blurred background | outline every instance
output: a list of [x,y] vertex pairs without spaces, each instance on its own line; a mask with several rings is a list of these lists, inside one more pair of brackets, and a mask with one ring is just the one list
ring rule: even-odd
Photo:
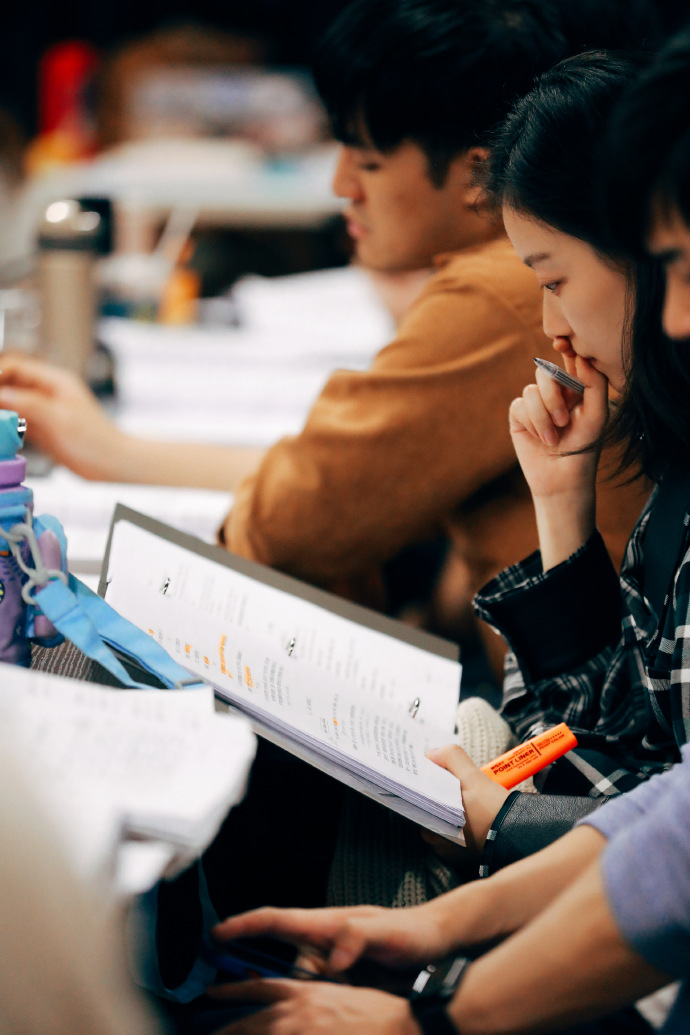
[[[5,18],[0,76],[0,290],[15,287],[35,259],[38,245],[56,250],[51,237],[77,234],[72,216],[70,226],[52,212],[52,226],[41,227],[51,201],[88,198],[99,201],[100,228],[89,243],[99,256],[152,253],[169,218],[176,214],[166,240],[165,267],[184,267],[161,315],[166,322],[187,322],[197,317],[196,298],[216,296],[246,272],[272,276],[340,265],[347,261],[347,250],[330,189],[332,149],[327,146],[327,127],[308,72],[311,51],[322,30],[344,5],[344,0],[268,0],[190,3],[149,0],[136,6],[78,0],[60,6],[45,2],[12,5]],[[148,298],[139,305],[140,316],[148,303],[161,304],[161,268],[112,263],[101,269],[107,312],[133,316],[126,280],[149,282]],[[5,330],[19,324],[18,298],[3,296],[1,309],[10,312]],[[15,340],[2,343],[25,345],[15,328]],[[80,200],[81,211],[95,207]]]
[[[96,315],[150,316],[171,323],[194,322],[199,316],[199,299],[219,297],[244,273],[273,276],[342,265],[348,261],[347,245],[330,188],[333,154],[323,113],[308,72],[315,41],[348,0],[148,0],[135,5],[91,0],[72,0],[60,5],[38,0],[9,6],[3,21],[3,59],[0,63],[0,291],[16,288],[42,255],[60,250],[90,252],[99,258]],[[27,298],[6,293],[0,298],[3,344],[37,347],[36,312],[26,314]],[[656,0],[669,32],[684,18],[679,4]],[[48,207],[58,200],[77,200],[78,210],[52,210],[46,223]],[[60,337],[49,313],[42,339]],[[98,211],[99,226],[90,225],[83,213]],[[230,320],[233,314],[221,305],[212,310]],[[151,261],[121,259],[155,254]]]

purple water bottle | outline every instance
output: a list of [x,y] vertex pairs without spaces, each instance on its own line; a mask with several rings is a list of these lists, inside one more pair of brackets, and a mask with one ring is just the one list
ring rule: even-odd
[[[16,453],[21,447],[27,422],[11,411],[0,411],[0,661],[29,666],[31,657],[30,643],[27,637],[27,601],[22,592],[38,562],[41,569],[59,569],[61,565],[61,547],[53,531],[44,531],[37,540],[32,531],[33,491],[22,483],[26,473],[26,460]],[[33,638],[49,638],[55,634],[53,627],[43,616],[37,616],[34,625]],[[16,527],[26,528],[26,533],[17,535]]]

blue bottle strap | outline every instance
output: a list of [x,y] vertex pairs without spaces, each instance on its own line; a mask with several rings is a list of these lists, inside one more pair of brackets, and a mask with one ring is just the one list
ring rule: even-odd
[[33,600],[60,633],[69,639],[88,657],[97,662],[128,687],[150,689],[148,684],[138,682],[132,678],[113,652],[113,647],[159,679],[168,688],[203,686],[202,681],[192,675],[167,654],[152,638],[124,619],[99,596],[70,574],[68,586],[56,579],[33,593]]

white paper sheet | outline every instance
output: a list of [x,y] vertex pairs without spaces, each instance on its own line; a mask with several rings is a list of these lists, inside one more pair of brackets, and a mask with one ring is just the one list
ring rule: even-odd
[[102,320],[99,325],[99,337],[114,354],[118,391],[115,419],[127,432],[154,437],[240,445],[268,446],[286,434],[299,433],[310,408],[333,370],[340,367],[362,371],[394,334],[393,324],[365,272],[349,267],[279,278],[248,277],[237,284],[231,296],[241,324],[236,327],[193,326],[171,327],[117,319]]
[[136,691],[114,690],[3,664],[0,668],[0,721],[13,735],[44,798],[65,833],[75,864],[82,872],[115,874],[114,846],[131,837],[165,841],[186,858],[207,846],[231,805],[242,798],[256,743],[247,721],[235,715],[218,715],[213,708],[213,690],[173,691]]
[[54,515],[62,524],[67,537],[70,568],[78,575],[99,572],[105,549],[110,523],[116,504],[120,502],[160,519],[207,542],[214,542],[217,531],[232,504],[232,494],[209,490],[85,481],[65,468],[56,467],[46,477],[26,479],[26,483],[34,492],[36,514],[46,513]]

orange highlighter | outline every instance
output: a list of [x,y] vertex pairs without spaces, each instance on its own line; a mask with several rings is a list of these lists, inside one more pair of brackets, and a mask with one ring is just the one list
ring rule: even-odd
[[482,767],[482,771],[496,782],[509,789],[547,766],[577,745],[577,741],[574,735],[564,722],[539,734],[533,738],[501,755]]

